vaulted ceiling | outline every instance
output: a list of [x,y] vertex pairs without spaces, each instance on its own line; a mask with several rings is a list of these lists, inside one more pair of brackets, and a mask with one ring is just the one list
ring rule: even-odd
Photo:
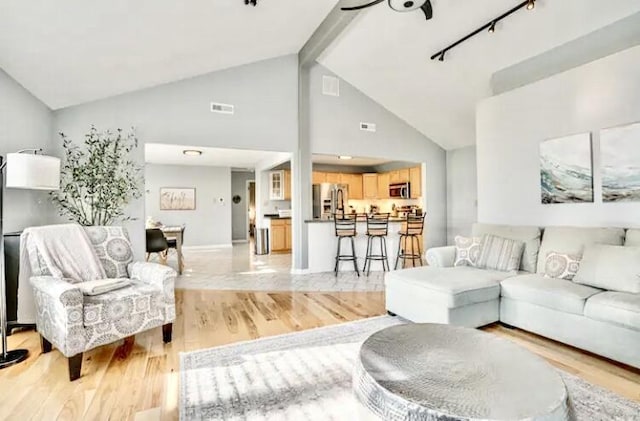
[[76,0],[0,0],[0,66],[27,89],[53,109],[76,104],[282,55],[297,53],[338,0],[259,0],[258,7],[246,6],[243,0],[120,0],[97,1]]
[[521,0],[432,0],[434,18],[427,22],[420,11],[405,13],[394,12],[384,3],[373,7],[362,13],[319,59],[321,63],[446,149],[459,147],[475,143],[475,106],[480,99],[491,96],[490,77],[494,72],[541,53],[640,11],[640,0],[537,0],[535,9],[530,11],[523,9],[499,24],[494,34],[482,33],[448,53],[444,62],[430,61],[430,56],[464,35],[518,4]]
[[[115,0],[95,2],[83,0],[0,0],[0,67],[50,107],[56,109],[269,58],[298,52],[338,0],[260,0],[257,7],[245,6],[243,0]],[[639,11],[640,0],[537,0],[535,10],[521,10],[497,26],[495,34],[483,33],[448,53],[444,62],[429,60],[430,55],[466,33],[517,4],[520,0],[433,0],[434,18],[427,22],[420,11],[401,13],[392,11],[385,2],[362,12],[319,59],[321,63],[443,147],[449,149],[475,143],[475,106],[479,100],[490,95],[490,78],[493,73],[584,35]],[[357,5],[359,0],[344,0]]]

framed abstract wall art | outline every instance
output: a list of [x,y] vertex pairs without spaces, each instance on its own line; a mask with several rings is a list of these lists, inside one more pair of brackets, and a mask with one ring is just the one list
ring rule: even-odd
[[540,166],[541,200],[542,204],[567,203],[589,203],[594,201],[593,182],[592,149],[591,134],[586,133],[561,137],[544,141],[540,145]]
[[640,122],[628,125],[600,130],[601,167],[602,171],[602,190],[603,202],[633,202],[640,201]]
[[172,188],[166,187],[164,188],[160,188],[160,210],[196,210],[195,188]]

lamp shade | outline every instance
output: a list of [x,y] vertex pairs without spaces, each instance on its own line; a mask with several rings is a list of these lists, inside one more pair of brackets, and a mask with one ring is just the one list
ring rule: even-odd
[[55,190],[59,189],[60,181],[60,159],[55,157],[34,154],[20,153],[7,153],[6,172],[6,188],[13,188],[43,190]]

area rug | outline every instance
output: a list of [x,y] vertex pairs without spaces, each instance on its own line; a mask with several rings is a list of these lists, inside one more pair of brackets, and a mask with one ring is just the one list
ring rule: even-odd
[[[361,343],[372,333],[380,329],[405,322],[398,318],[383,316],[365,320],[272,337],[188,353],[180,353],[180,420],[357,420],[357,402],[351,391],[352,368]],[[579,421],[630,420],[640,419],[640,404],[634,402],[559,370],[569,392]]]

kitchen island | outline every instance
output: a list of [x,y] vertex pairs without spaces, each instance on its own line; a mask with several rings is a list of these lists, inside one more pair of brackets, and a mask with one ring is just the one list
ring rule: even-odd
[[[329,219],[314,219],[305,221],[308,225],[308,242],[309,248],[308,267],[309,273],[330,272],[334,270],[338,241],[335,235],[334,221]],[[404,218],[390,218],[387,240],[387,253],[390,267],[393,271],[399,242],[399,233],[405,220]],[[358,267],[362,271],[364,265],[367,247],[367,221],[363,218],[356,221],[357,236],[354,238]],[[371,261],[371,271],[383,271],[381,261]],[[342,241],[342,254],[349,254],[351,250],[350,242]],[[352,262],[341,262],[341,271],[353,271]],[[379,254],[379,240],[373,240],[373,254]]]

